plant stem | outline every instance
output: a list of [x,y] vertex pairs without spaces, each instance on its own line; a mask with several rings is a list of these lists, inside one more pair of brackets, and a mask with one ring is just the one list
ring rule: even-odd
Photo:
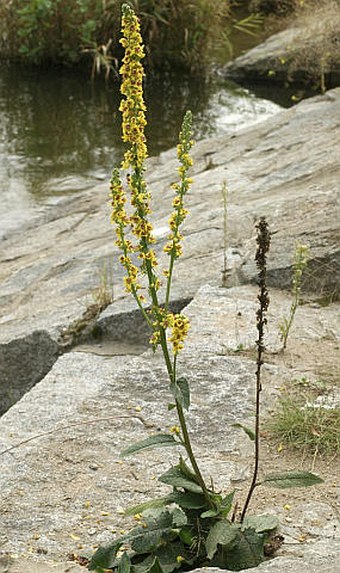
[[270,244],[270,234],[267,223],[264,217],[261,217],[259,224],[257,225],[258,233],[257,239],[258,247],[255,258],[257,266],[259,270],[259,283],[260,291],[258,298],[260,305],[256,314],[257,318],[257,322],[258,338],[256,342],[257,348],[256,388],[255,413],[255,433],[254,456],[254,465],[252,481],[248,493],[241,515],[241,524],[245,516],[254,491],[257,485],[257,479],[259,466],[260,456],[260,396],[262,388],[261,383],[261,368],[263,364],[264,340],[264,327],[267,321],[266,317],[266,313],[269,303],[269,299],[266,281],[266,253],[268,252]]
[[172,276],[174,264],[174,255],[172,252],[169,267],[169,273],[167,281],[166,295],[165,302],[165,308],[167,311],[168,307],[170,298],[170,293],[172,280]]
[[[190,461],[198,482],[209,505],[212,506],[212,504],[207,487],[196,460],[192,447],[183,409],[181,405],[177,399],[175,399],[176,409],[182,433],[183,443]],[[160,330],[160,342],[169,377],[171,383],[176,383],[175,374],[176,356],[174,359],[174,366],[171,362],[167,345],[165,331],[162,327]]]

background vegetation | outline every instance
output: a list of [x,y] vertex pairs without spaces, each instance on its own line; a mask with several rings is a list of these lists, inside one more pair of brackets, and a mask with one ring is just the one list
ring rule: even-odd
[[[0,51],[3,57],[41,64],[46,63],[77,63],[87,55],[91,55],[97,65],[114,64],[114,59],[119,57],[121,53],[118,42],[119,36],[121,0],[13,0],[9,2],[3,0],[0,4]],[[196,71],[200,68],[205,68],[211,49],[216,43],[216,38],[227,39],[225,32],[230,24],[231,12],[230,0],[222,0],[217,3],[213,0],[193,0],[189,2],[185,0],[131,0],[130,3],[141,20],[143,36],[149,65],[172,64],[181,65]]]

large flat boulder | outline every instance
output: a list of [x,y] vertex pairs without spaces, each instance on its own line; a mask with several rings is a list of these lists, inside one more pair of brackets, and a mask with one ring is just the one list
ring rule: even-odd
[[[188,197],[189,216],[184,231],[185,236],[184,255],[179,261],[176,297],[191,295],[207,280],[220,283],[223,257],[223,206],[221,191],[224,180],[228,185],[228,227],[229,267],[241,282],[250,278],[244,268],[253,257],[254,245],[254,222],[262,215],[266,215],[274,232],[270,262],[273,280],[285,288],[290,286],[289,272],[295,241],[310,243],[313,272],[308,281],[308,287],[316,292],[338,292],[339,278],[338,178],[340,169],[338,152],[339,146],[340,88],[321,96],[313,98],[247,129],[199,142],[194,147],[193,189]],[[81,315],[86,305],[92,302],[91,293],[100,283],[100,275],[105,265],[114,265],[112,280],[115,300],[124,296],[121,280],[122,271],[114,261],[117,255],[112,228],[109,223],[108,186],[102,184],[92,191],[69,198],[47,212],[39,221],[9,236],[0,243],[0,299],[1,325],[0,342],[4,343],[38,329],[57,335],[59,330]],[[177,162],[174,149],[150,160],[149,180],[153,194],[154,219],[159,253],[166,240],[167,226],[173,192],[168,187],[177,177]]]
[[[284,110],[255,126],[197,143],[194,149],[193,188],[188,198],[189,217],[184,228],[184,255],[178,262],[172,300],[186,302],[207,281],[216,285],[220,284],[224,253],[222,185],[225,180],[229,188],[227,233],[228,285],[254,282],[255,221],[265,214],[274,233],[269,261],[269,284],[281,288],[290,288],[292,259],[296,241],[310,245],[311,256],[304,287],[321,298],[337,298],[339,294],[340,274],[339,205],[340,88],[303,102],[289,110]],[[113,230],[110,225],[107,184],[67,199],[19,232],[8,235],[0,244],[0,371],[14,355],[11,344],[16,340],[23,350],[15,353],[15,371],[28,367],[32,362],[29,357],[35,352],[36,330],[46,346],[49,368],[56,357],[51,340],[62,350],[65,330],[77,339],[79,321],[93,301],[93,291],[101,287],[106,268],[109,287],[112,267],[114,301],[100,325],[98,336],[104,330],[119,339],[129,335],[121,319],[126,312],[134,312],[134,306],[123,291],[122,269],[118,264]],[[167,225],[173,193],[169,186],[177,177],[177,161],[173,149],[149,161],[149,181],[153,192],[156,247],[163,266],[167,255],[161,254],[167,235]],[[29,372],[27,388],[36,383],[44,373],[44,367]],[[13,396],[19,397],[23,384],[14,376],[5,384],[15,385]],[[0,392],[4,393],[4,377],[0,382]]]
[[[127,506],[147,500],[166,491],[166,487],[155,480],[158,475],[176,462],[178,454],[173,451],[153,450],[122,461],[118,455],[126,445],[160,431],[167,431],[175,421],[173,412],[166,410],[171,400],[165,370],[159,352],[155,356],[150,350],[139,356],[128,355],[114,356],[96,344],[63,355],[55,363],[49,374],[0,418],[1,494],[0,543],[8,573],[17,573],[19,564],[30,573],[30,559],[38,562],[37,572],[45,562],[47,573],[54,562],[58,572],[77,571],[76,565],[63,563],[69,554],[91,554],[97,544],[108,542],[123,528],[131,527],[131,521],[122,514]],[[227,289],[204,286],[185,311],[191,322],[190,336],[177,366],[189,379],[192,391],[192,403],[189,420],[194,448],[206,478],[213,477],[215,487],[225,492],[235,487],[241,500],[248,483],[252,467],[252,443],[232,424],[236,422],[253,424],[255,364],[253,351],[256,334],[255,320],[257,289],[253,287],[238,287]],[[323,563],[327,573],[336,573],[336,556],[340,545],[333,483],[338,470],[334,460],[331,469],[320,466],[326,484],[308,490],[305,498],[289,492],[290,511],[284,508],[288,498],[262,488],[254,500],[253,511],[270,511],[279,515],[287,542],[278,559],[278,571],[289,571],[299,563],[304,573]],[[271,353],[267,354],[263,377],[263,408],[268,413],[283,382],[299,374],[297,368],[311,368],[310,377],[317,374],[316,348],[321,364],[327,354],[336,363],[339,350],[339,306],[334,304],[322,309],[316,305],[306,305],[301,309],[292,330],[286,358]],[[289,300],[284,293],[274,291],[271,295],[266,342],[269,349],[278,349],[277,319],[288,310]],[[264,446],[264,472],[279,468],[282,461],[278,453],[266,454]],[[297,361],[306,344],[312,354],[311,363]],[[269,562],[259,568],[260,573],[274,570]],[[239,351],[241,342],[245,352],[243,356]]]

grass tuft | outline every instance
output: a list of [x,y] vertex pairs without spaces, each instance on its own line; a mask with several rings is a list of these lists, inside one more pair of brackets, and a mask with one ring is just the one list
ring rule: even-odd
[[278,406],[267,425],[270,434],[278,441],[292,448],[314,455],[325,455],[330,456],[340,454],[340,410],[332,401],[332,396],[327,389],[327,385],[323,382],[310,382],[306,377],[300,380],[294,381],[288,387],[284,387],[282,395],[278,402]]

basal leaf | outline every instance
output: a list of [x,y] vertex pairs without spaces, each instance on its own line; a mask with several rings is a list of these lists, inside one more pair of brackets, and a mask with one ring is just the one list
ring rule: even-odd
[[306,487],[318,484],[323,483],[323,480],[318,476],[314,474],[309,472],[299,471],[293,472],[286,472],[279,474],[270,474],[264,478],[264,480],[260,483],[282,489],[296,487]]
[[250,528],[254,529],[255,533],[264,533],[276,529],[279,523],[278,519],[275,515],[269,514],[263,514],[265,515],[253,516],[246,516],[242,524],[241,530],[244,530]]
[[181,560],[178,559],[179,556],[185,560],[188,552],[184,545],[180,539],[176,539],[175,541],[162,545],[155,553],[159,560],[161,566],[164,573],[170,573],[175,570],[181,567]]
[[178,446],[183,445],[175,439],[173,435],[169,434],[155,434],[130,446],[122,451],[120,455],[123,457],[148,449],[158,447]]
[[190,406],[190,391],[188,381],[184,378],[180,378],[170,384],[170,389],[174,397],[184,409],[188,410]]
[[123,543],[122,538],[108,545],[101,547],[99,547],[92,557],[88,566],[89,571],[99,571],[103,569],[111,568],[114,564],[116,560],[116,555]]
[[235,423],[231,425],[233,426],[233,427],[242,429],[252,441],[255,441],[255,434],[253,430],[239,423]]
[[136,553],[143,554],[154,551],[170,536],[172,538],[179,523],[186,524],[186,516],[179,508],[175,508],[172,510],[165,510],[159,513],[156,518],[145,518],[145,523],[146,527],[140,527],[136,528],[129,533],[128,540],[132,548]]
[[194,493],[202,493],[202,488],[195,482],[190,479],[185,475],[184,475],[179,466],[176,466],[171,468],[166,472],[159,477],[159,481],[177,488],[180,487]]
[[264,553],[263,549],[264,543],[264,536],[255,532],[253,529],[246,529],[243,531],[238,530],[235,537],[231,551],[223,551],[223,547],[221,554],[225,568],[235,571],[256,567],[262,562],[264,561]]
[[227,546],[232,543],[235,539],[238,532],[237,527],[226,520],[223,520],[216,522],[210,530],[205,543],[207,555],[208,559],[212,559],[216,552],[218,547],[218,545]]

